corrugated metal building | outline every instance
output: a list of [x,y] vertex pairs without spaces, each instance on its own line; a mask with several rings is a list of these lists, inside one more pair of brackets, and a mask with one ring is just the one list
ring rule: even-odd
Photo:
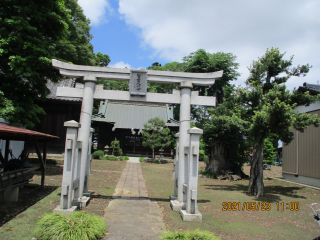
[[[320,187],[320,127],[315,128],[312,124],[302,133],[293,129],[294,136],[294,140],[290,144],[286,145],[283,144],[283,157],[282,174],[284,179],[291,181],[305,184]],[[320,118],[320,99],[314,103],[307,107],[303,106],[299,106],[295,109],[298,110],[299,108],[299,113],[307,112],[312,115],[317,113]],[[308,91],[312,94],[320,94],[320,86],[304,83],[304,87],[299,87],[299,91],[303,92]]]

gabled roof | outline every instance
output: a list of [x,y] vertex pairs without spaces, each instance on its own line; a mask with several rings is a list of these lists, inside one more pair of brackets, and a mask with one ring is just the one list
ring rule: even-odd
[[17,140],[32,140],[37,139],[48,140],[59,139],[59,137],[34,131],[26,129],[15,127],[4,125],[0,125],[0,139]]
[[299,86],[298,91],[300,92],[304,92],[309,91],[310,95],[315,95],[320,94],[320,85],[313,84],[309,84],[305,82],[304,84],[303,82],[303,86]]
[[115,123],[115,128],[130,129],[144,129],[143,125],[147,123],[149,119],[158,117],[166,122],[166,126],[177,127],[179,126],[179,122],[173,119],[173,107],[167,104],[159,105],[143,103],[132,102],[128,102],[102,101],[99,108],[99,113],[92,117],[92,121],[98,121],[102,122]]

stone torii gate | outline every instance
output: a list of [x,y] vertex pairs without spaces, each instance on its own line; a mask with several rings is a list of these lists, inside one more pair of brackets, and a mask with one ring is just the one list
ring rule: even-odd
[[[196,205],[197,186],[195,186],[191,172],[195,173],[190,167],[198,167],[191,163],[198,161],[199,156],[198,151],[199,147],[199,143],[195,143],[196,139],[202,134],[202,130],[196,128],[190,129],[190,105],[215,106],[216,101],[215,97],[199,96],[198,91],[190,91],[195,86],[209,86],[214,84],[215,80],[222,77],[223,71],[207,73],[193,73],[147,70],[139,70],[89,66],[76,65],[67,63],[52,59],[52,66],[59,70],[61,75],[68,77],[82,77],[84,82],[84,88],[78,88],[58,87],[56,96],[65,97],[73,97],[82,98],[82,104],[79,124],[73,123],[66,123],[65,125],[70,127],[79,128],[77,137],[81,159],[77,168],[80,173],[79,179],[73,181],[77,183],[77,199],[73,199],[73,205],[80,206],[85,205],[88,200],[85,196],[89,196],[87,187],[88,185],[88,175],[89,161],[88,156],[91,121],[93,106],[93,99],[118,100],[162,103],[175,104],[180,104],[180,122],[178,138],[179,140],[178,156],[175,166],[175,184],[174,195],[170,197],[174,211],[179,209],[184,220],[194,220],[194,217],[197,212]],[[173,90],[173,94],[151,93],[147,92],[147,81],[159,83],[178,84],[181,90]],[[96,85],[98,79],[129,81],[129,91],[103,90],[103,85]],[[70,204],[62,204],[62,199],[60,208],[65,209],[70,208]],[[67,186],[63,192],[68,195]],[[195,135],[190,142],[190,136]],[[196,188],[191,190],[191,185]],[[188,214],[192,215],[188,219]],[[68,143],[70,147],[72,143]],[[68,199],[72,199],[70,195]]]

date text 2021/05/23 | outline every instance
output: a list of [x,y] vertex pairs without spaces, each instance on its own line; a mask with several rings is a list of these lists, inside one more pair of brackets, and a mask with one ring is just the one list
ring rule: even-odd
[[[223,202],[222,205],[222,210],[225,211],[270,211],[273,205],[269,202],[242,202],[244,203],[238,202]],[[285,211],[283,210],[298,211],[299,209],[299,202],[287,202],[289,203],[283,202],[275,202],[277,203],[273,203],[273,204],[277,211]]]

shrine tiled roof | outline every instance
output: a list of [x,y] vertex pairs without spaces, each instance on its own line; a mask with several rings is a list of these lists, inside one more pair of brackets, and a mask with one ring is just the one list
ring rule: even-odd
[[305,82],[305,84],[304,82],[302,87],[301,85],[298,89],[299,92],[304,92],[309,91],[310,95],[315,95],[320,94],[320,85],[313,84],[309,84]]
[[166,122],[166,126],[175,127],[179,127],[179,122],[173,119],[173,107],[166,104],[159,105],[153,104],[148,104],[133,102],[122,102],[110,101],[101,102],[99,109],[99,113],[92,117],[92,121],[108,122],[109,123],[115,124],[115,128],[130,129],[144,129],[143,125],[148,122],[149,119],[158,117]]

